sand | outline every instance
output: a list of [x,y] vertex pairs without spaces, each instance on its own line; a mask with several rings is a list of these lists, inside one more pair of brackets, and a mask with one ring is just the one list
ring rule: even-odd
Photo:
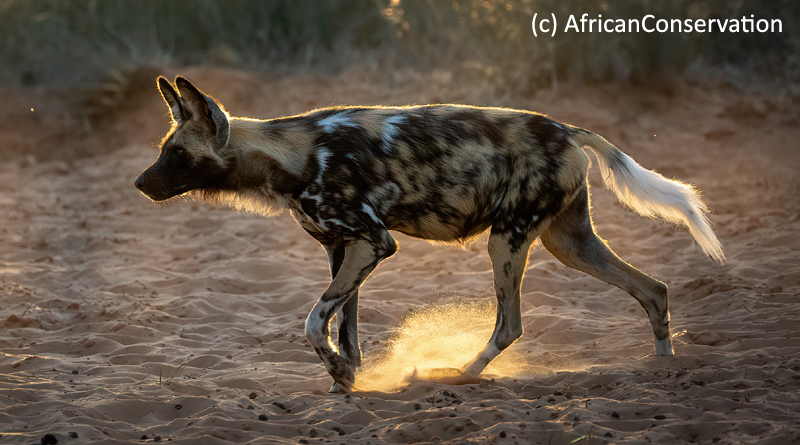
[[397,234],[399,254],[383,263],[362,288],[359,321],[365,361],[354,394],[327,394],[331,380],[303,335],[304,318],[329,281],[325,251],[286,215],[268,219],[185,199],[155,206],[133,188],[132,179],[158,155],[153,146],[168,129],[166,108],[150,84],[86,135],[70,128],[69,101],[59,102],[44,92],[9,92],[0,137],[0,325],[0,443],[31,444],[50,432],[63,444],[121,444],[168,441],[178,444],[416,443],[671,444],[694,443],[800,444],[800,155],[797,104],[778,94],[742,93],[720,87],[680,85],[665,93],[609,87],[562,89],[524,97],[499,95],[483,89],[460,89],[442,76],[397,75],[391,82],[367,75],[269,77],[230,71],[197,68],[179,71],[221,100],[233,114],[272,117],[332,104],[394,104],[448,101],[535,109],[601,133],[644,166],[698,185],[713,210],[713,220],[729,260],[720,267],[704,256],[685,231],[626,212],[602,186],[594,169],[591,177],[596,228],[622,258],[669,284],[676,357],[653,357],[652,333],[644,312],[626,293],[560,264],[541,247],[532,251],[522,291],[525,335],[488,368],[481,383],[455,386],[403,379],[415,367],[460,366],[487,341],[494,319],[490,262],[483,242],[465,249],[439,247]]

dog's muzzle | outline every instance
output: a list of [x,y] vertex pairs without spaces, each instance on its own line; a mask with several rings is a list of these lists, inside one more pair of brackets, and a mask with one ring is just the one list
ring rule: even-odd
[[144,187],[145,187],[147,182],[146,181],[144,177],[144,174],[141,174],[135,178],[134,182],[134,186],[138,189],[142,191],[144,191]]

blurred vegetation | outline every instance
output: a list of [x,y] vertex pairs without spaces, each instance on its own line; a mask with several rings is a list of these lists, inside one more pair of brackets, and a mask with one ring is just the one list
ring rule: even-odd
[[[623,84],[659,84],[688,76],[703,76],[711,72],[734,79],[768,79],[793,83],[800,80],[800,34],[800,2],[793,0],[758,1],[754,0],[575,0],[285,0],[0,0],[0,65],[6,81],[22,85],[77,86],[91,85],[118,69],[148,64],[188,65],[193,64],[225,65],[257,70],[312,70],[335,71],[362,64],[379,73],[403,68],[419,71],[446,70],[455,80],[488,82],[517,93],[562,82],[613,82]],[[531,20],[534,13],[549,15],[552,11],[561,20],[587,13],[590,18],[641,18],[650,13],[659,18],[738,18],[755,14],[756,18],[783,20],[783,33],[558,33],[555,38],[532,35]]]

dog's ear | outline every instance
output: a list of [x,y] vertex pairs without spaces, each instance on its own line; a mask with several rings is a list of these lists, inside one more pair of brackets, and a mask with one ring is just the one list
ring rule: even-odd
[[178,93],[165,77],[159,76],[157,80],[157,87],[168,106],[170,110],[173,120],[179,124],[188,119],[186,112],[182,104]]
[[221,105],[213,99],[196,88],[193,84],[183,77],[179,76],[174,80],[181,97],[182,102],[190,118],[201,122],[208,127],[215,136],[215,150],[223,149],[227,144],[230,136],[230,128],[229,117]]
[[196,88],[193,84],[183,77],[179,76],[175,78],[175,84],[177,88],[188,116],[187,117],[191,119],[199,120],[205,117],[209,116],[209,111],[205,95]]

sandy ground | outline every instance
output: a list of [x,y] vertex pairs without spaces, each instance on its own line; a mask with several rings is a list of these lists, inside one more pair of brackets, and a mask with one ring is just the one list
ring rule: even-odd
[[353,395],[328,395],[331,380],[303,336],[304,317],[329,282],[325,252],[286,215],[268,219],[186,200],[155,206],[132,188],[133,177],[156,158],[155,144],[168,128],[166,108],[150,85],[104,121],[102,136],[74,137],[69,114],[46,94],[10,94],[0,127],[0,297],[0,443],[32,444],[51,432],[63,444],[169,442],[191,444],[545,443],[549,444],[800,443],[800,154],[797,106],[786,98],[680,85],[667,94],[606,87],[542,92],[532,97],[497,96],[482,90],[457,89],[442,75],[422,79],[409,74],[379,83],[369,76],[267,78],[222,70],[183,70],[199,87],[219,97],[233,114],[273,117],[331,104],[394,104],[454,101],[535,109],[603,134],[644,166],[698,185],[713,210],[713,219],[729,259],[721,268],[703,256],[685,231],[635,216],[621,207],[592,174],[594,215],[598,231],[622,258],[669,284],[676,357],[653,357],[652,334],[643,310],[625,293],[562,265],[541,248],[532,251],[523,290],[524,336],[489,368],[481,384],[456,386],[402,381],[412,366],[460,366],[488,340],[494,315],[490,265],[484,242],[463,250],[399,236],[400,252],[378,268],[362,289],[359,321],[366,362]]

